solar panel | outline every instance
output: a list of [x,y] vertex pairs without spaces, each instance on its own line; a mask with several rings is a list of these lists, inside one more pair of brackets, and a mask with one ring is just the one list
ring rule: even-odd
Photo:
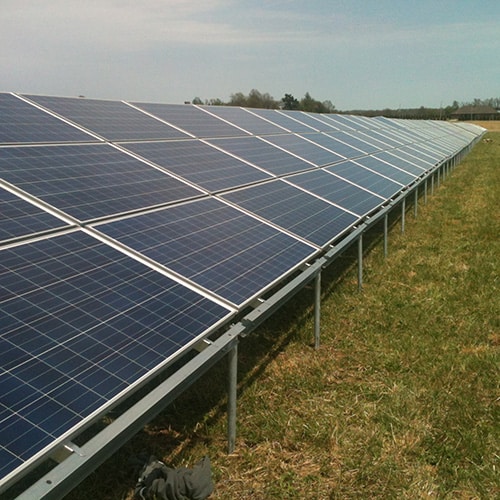
[[354,158],[365,155],[364,152],[354,147],[339,140],[334,136],[327,135],[322,133],[317,133],[308,135],[307,138],[317,144],[328,149],[333,152],[346,158]]
[[325,116],[325,120],[326,119],[333,122],[334,127],[342,131],[351,132],[356,130],[356,126],[349,120],[345,116],[334,113]]
[[134,103],[134,105],[164,120],[198,138],[228,137],[245,135],[246,133],[241,130],[195,106],[189,105],[177,105],[146,103]]
[[68,124],[57,118],[10,94],[0,93],[0,143],[8,144],[31,143],[54,143],[77,142],[94,142],[98,140],[73,126]]
[[409,173],[386,163],[379,159],[371,156],[360,158],[355,160],[357,163],[391,179],[404,185],[407,185],[413,182],[417,176]]
[[0,243],[13,239],[41,233],[66,226],[67,224],[61,220],[0,187]]
[[227,309],[209,300],[82,232],[78,231],[0,251],[0,305],[2,312],[0,327],[0,441],[1,445],[0,477],[29,464],[109,407],[168,361],[191,345],[230,313]]
[[232,202],[247,210],[252,212],[297,235],[319,246],[323,246],[338,236],[357,221],[357,217],[299,189],[284,182],[278,180],[224,194],[223,198]]
[[270,136],[266,136],[265,140],[297,156],[318,166],[326,165],[332,163],[345,160],[345,158],[337,154],[307,140],[306,139],[307,135],[300,136],[289,134],[288,135]]
[[317,120],[310,114],[301,111],[289,110],[282,110],[280,112],[289,117],[300,122],[313,130],[308,131],[320,131],[324,129],[331,131],[335,129],[334,125],[331,127],[327,127],[325,123]]
[[0,176],[17,187],[80,220],[88,220],[193,197],[199,196],[202,192],[106,144],[76,145],[21,147],[0,148]]
[[194,140],[176,141],[129,143],[123,145],[127,149],[185,179],[200,186],[209,191],[213,192],[267,179],[269,175],[249,165],[202,142]]
[[293,173],[313,168],[311,164],[254,136],[247,137],[210,140],[211,143],[226,151],[254,164],[267,171],[277,176]]
[[402,190],[403,186],[399,183],[395,182],[350,161],[324,168],[329,172],[333,173],[374,193],[388,199],[393,197],[396,194]]
[[255,115],[242,108],[230,106],[204,106],[203,109],[223,119],[228,121],[244,130],[254,134],[260,135],[281,133],[285,133],[286,130]]
[[168,125],[145,114],[120,101],[111,101],[81,98],[57,97],[26,95],[29,99],[89,130],[109,140],[117,141],[136,140],[170,139],[190,137]]
[[265,109],[252,109],[251,112],[268,120],[282,127],[286,130],[290,131],[294,133],[305,133],[313,131],[313,129],[294,119],[289,115],[287,115],[277,110]]
[[379,144],[375,141],[369,141],[363,140],[355,136],[356,132],[349,133],[342,131],[337,132],[328,133],[328,135],[351,146],[356,149],[365,153],[365,154],[369,154],[385,149],[384,145]]
[[416,165],[412,162],[406,159],[403,159],[396,155],[392,154],[392,151],[388,152],[381,152],[374,155],[375,158],[380,159],[384,161],[392,164],[416,176],[420,176],[425,170],[421,167]]
[[421,159],[416,156],[415,151],[413,155],[406,152],[401,148],[397,149],[393,149],[390,151],[392,155],[405,160],[416,165],[422,169],[422,170],[426,171],[435,164],[429,159],[425,160]]
[[372,194],[361,188],[337,177],[323,170],[317,170],[295,175],[287,178],[287,181],[305,189],[359,216],[365,215],[381,205],[385,198]]
[[236,304],[240,305],[253,298],[314,254],[315,249],[213,198],[209,198],[97,226],[99,230],[203,287]]

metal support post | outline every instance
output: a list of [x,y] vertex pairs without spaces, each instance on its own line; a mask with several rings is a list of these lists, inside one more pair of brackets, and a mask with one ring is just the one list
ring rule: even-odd
[[228,353],[229,378],[228,383],[228,452],[233,453],[236,441],[236,423],[237,401],[237,363],[238,349],[236,344]]
[[437,187],[439,188],[441,180],[440,178],[441,172],[441,168],[440,166],[437,170]]
[[427,177],[424,182],[424,205],[427,204],[427,196],[428,182]]
[[434,193],[434,174],[435,173],[431,174],[431,195],[435,194]]
[[417,218],[418,208],[418,185],[415,189],[414,198],[414,217]]
[[405,229],[405,221],[406,203],[406,198],[403,198],[402,203],[401,223],[401,232],[404,233]]
[[388,254],[388,214],[387,212],[384,216],[384,242],[383,246],[384,250],[384,258],[387,258]]
[[358,239],[358,291],[361,291],[363,286],[363,234],[360,234],[359,238]]
[[320,325],[321,303],[321,271],[316,274],[315,280],[315,298],[314,321],[314,331],[315,345],[315,349],[319,349],[320,345]]

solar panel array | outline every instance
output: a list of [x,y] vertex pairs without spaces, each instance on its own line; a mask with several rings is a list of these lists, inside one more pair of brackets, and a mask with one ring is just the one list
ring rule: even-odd
[[366,217],[429,174],[438,165],[462,151],[484,131],[478,127],[462,127],[442,122],[404,121],[286,111],[207,106],[155,104],[10,94],[0,94],[0,487],[26,471],[102,415],[203,338],[219,329],[247,306],[319,255]]

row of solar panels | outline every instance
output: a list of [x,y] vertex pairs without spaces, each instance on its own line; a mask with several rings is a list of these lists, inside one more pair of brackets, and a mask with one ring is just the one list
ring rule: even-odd
[[197,342],[229,321],[237,312],[323,251],[328,245],[446,159],[464,149],[482,133],[482,128],[430,122],[408,122],[347,116],[235,108],[140,104],[82,99],[0,94],[0,479],[0,489],[108,409]]

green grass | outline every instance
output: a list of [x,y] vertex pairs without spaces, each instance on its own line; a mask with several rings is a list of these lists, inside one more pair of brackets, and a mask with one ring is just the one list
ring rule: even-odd
[[255,333],[241,341],[239,352],[238,434],[235,453],[226,455],[225,362],[215,367],[70,495],[73,499],[131,499],[135,478],[128,457],[144,451],[156,454],[172,466],[191,465],[205,455],[211,457],[216,488],[213,499],[313,499],[394,498],[491,499],[500,497],[500,347],[499,238],[500,134],[489,133],[492,143],[480,143],[426,201],[420,199],[417,219],[409,206],[403,235],[394,212],[389,239],[389,256],[385,261],[381,242],[371,233],[372,247],[364,259],[364,288],[360,294],[357,290],[354,248],[323,273],[321,348],[313,350],[313,289],[305,289]]

